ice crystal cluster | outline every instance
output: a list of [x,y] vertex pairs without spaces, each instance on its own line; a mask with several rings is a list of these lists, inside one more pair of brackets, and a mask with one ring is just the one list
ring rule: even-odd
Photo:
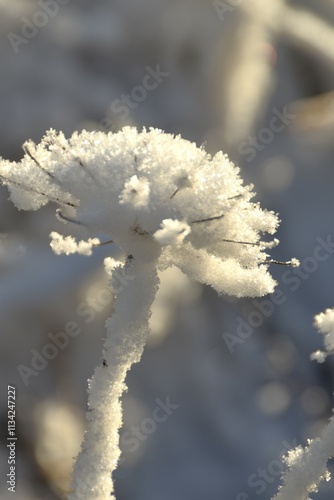
[[[173,266],[177,267],[192,279],[211,286],[219,292],[237,296],[258,296],[273,292],[275,283],[268,271],[267,249],[278,242],[264,242],[261,238],[263,233],[273,234],[278,224],[277,216],[272,212],[262,210],[258,203],[252,202],[252,186],[243,186],[238,170],[226,156],[220,153],[212,157],[190,142],[154,129],[139,131],[129,126],[118,133],[87,132],[75,133],[68,141],[61,132],[49,131],[38,146],[29,141],[24,144],[25,155],[19,163],[0,160],[0,179],[9,188],[12,201],[21,210],[35,210],[49,202],[58,204],[57,215],[70,229],[79,224],[87,229],[87,241],[76,242],[73,237],[51,232],[51,246],[57,254],[78,252],[88,256],[99,241],[96,236],[112,240],[124,253],[124,261],[108,263],[111,273],[111,285],[116,290],[117,298],[113,314],[107,322],[107,337],[103,350],[103,359],[89,382],[89,393],[86,435],[74,468],[71,499],[108,500],[113,492],[111,473],[116,467],[120,455],[118,431],[122,423],[121,395],[126,387],[125,382],[126,373],[134,362],[139,361],[149,333],[150,310],[158,285],[158,272]],[[124,280],[121,288],[115,285],[120,272]]]

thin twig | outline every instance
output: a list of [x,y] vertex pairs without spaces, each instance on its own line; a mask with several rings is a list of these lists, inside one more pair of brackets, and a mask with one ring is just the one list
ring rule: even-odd
[[41,170],[53,180],[57,181],[58,184],[59,182],[57,178],[50,172],[45,168],[43,167],[32,153],[30,150],[28,145],[24,145],[23,148],[24,152],[30,157]]
[[226,239],[222,239],[221,241],[232,243],[242,244],[246,245],[261,246],[261,242],[249,242],[241,241]]
[[275,264],[279,265],[288,266],[297,267],[295,262],[291,260],[289,261],[281,261],[270,259],[272,260],[267,260],[262,262],[262,263],[267,264]]
[[114,243],[114,241],[113,240],[109,240],[107,241],[93,244],[92,246],[97,247],[103,246],[109,244]]
[[207,222],[220,219],[224,217],[226,215],[224,214],[221,215],[212,217],[198,220],[192,221],[191,220],[191,224],[198,223]]
[[89,171],[87,167],[82,161],[80,158],[81,157],[76,157],[73,159],[79,163],[79,164],[90,178],[95,182],[101,184],[101,182]]
[[[101,186],[101,182],[89,171],[87,167],[83,162],[80,157],[77,156],[73,158],[83,169],[90,178],[97,183],[100,183]],[[68,151],[64,145],[61,145],[61,147],[63,150],[63,151],[67,153]],[[70,143],[68,140],[68,144],[70,145]]]
[[[214,220],[218,220],[224,217],[226,215],[224,214],[220,214],[222,215],[206,218],[197,220],[190,222],[193,223],[197,223],[213,221]],[[226,201],[228,201],[234,199],[239,198],[243,196],[242,194],[237,194],[226,199]],[[178,192],[179,188],[171,195],[170,199],[171,198]]]
[[47,197],[50,202],[54,202],[60,204],[72,207],[72,208],[76,208],[79,206],[69,202],[63,201],[56,197],[55,198],[51,197],[43,192],[39,191],[32,187],[28,187],[21,184],[16,181],[13,181],[7,178],[0,174],[0,178],[2,178],[3,179],[5,184],[11,184],[27,192],[32,192],[38,195],[44,196]]
[[176,194],[177,194],[180,189],[178,188],[177,188],[170,197],[171,200]]
[[79,221],[76,221],[76,220],[64,215],[61,210],[62,209],[57,209],[56,212],[56,216],[63,221],[72,223],[77,225],[81,225],[83,224]]

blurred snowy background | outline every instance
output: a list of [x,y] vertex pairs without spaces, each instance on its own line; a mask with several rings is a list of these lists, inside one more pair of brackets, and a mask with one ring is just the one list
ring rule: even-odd
[[[254,185],[262,206],[280,213],[282,221],[278,236],[282,243],[273,252],[273,257],[282,260],[295,256],[303,262],[299,272],[273,265],[272,272],[278,281],[279,294],[256,301],[218,297],[212,290],[193,284],[175,269],[164,274],[152,321],[152,336],[140,364],[134,366],[127,379],[129,390],[124,397],[123,459],[115,475],[117,500],[263,500],[271,498],[279,485],[282,452],[320,434],[333,406],[334,364],[330,357],[322,366],[310,361],[310,353],[321,346],[322,339],[312,326],[314,314],[334,305],[334,221],[334,0],[232,0],[219,1],[203,0],[67,0],[0,0],[0,155],[14,161],[22,156],[21,144],[29,138],[38,142],[49,127],[61,130],[68,136],[75,130],[118,130],[126,124],[157,127],[201,144],[213,153],[222,148],[240,167],[245,181]],[[91,258],[54,256],[49,246],[49,233],[62,224],[54,218],[55,207],[49,206],[36,213],[18,212],[8,200],[7,189],[0,188],[1,217],[0,292],[1,337],[1,428],[7,430],[6,385],[17,386],[18,465],[17,496],[18,500],[55,500],[66,496],[72,460],[79,448],[83,432],[87,379],[100,359],[105,320],[113,307],[102,259],[117,252],[113,246],[98,248]],[[62,349],[46,350],[52,336],[64,331],[69,322],[75,322],[81,332]],[[5,479],[8,450],[2,447],[0,458],[2,475],[0,498],[10,498]],[[156,421],[157,400],[174,405],[163,421]],[[327,500],[334,498],[334,482],[324,484],[316,498]],[[36,371],[36,355],[44,351],[57,354]]]

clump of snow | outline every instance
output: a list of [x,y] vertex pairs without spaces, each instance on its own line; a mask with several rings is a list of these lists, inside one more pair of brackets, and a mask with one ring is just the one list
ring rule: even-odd
[[311,354],[310,359],[313,360],[317,361],[319,363],[323,363],[325,360],[327,356],[327,354],[320,350],[317,350]]
[[58,255],[65,253],[67,255],[76,253],[88,256],[92,254],[92,248],[100,243],[100,241],[98,238],[88,239],[88,241],[81,240],[78,244],[72,236],[65,237],[56,232],[51,232],[51,241],[50,245],[54,252]]
[[323,312],[315,316],[314,324],[318,328],[319,332],[324,335],[324,341],[326,352],[318,350],[311,354],[311,359],[323,363],[328,355],[334,352],[334,308],[332,309],[327,309]]
[[104,259],[104,269],[106,273],[106,274],[111,275],[113,270],[118,266],[122,265],[121,261],[118,260],[113,258],[114,257],[108,257]]
[[153,236],[158,242],[161,246],[174,245],[180,243],[182,243],[186,236],[190,234],[191,230],[190,226],[186,223],[178,220],[168,219],[164,219],[161,224],[161,229],[155,232]]
[[119,198],[120,200],[120,204],[132,204],[134,208],[147,208],[149,199],[150,190],[150,186],[148,180],[144,177],[139,179],[137,175],[133,175],[125,184],[125,186]]

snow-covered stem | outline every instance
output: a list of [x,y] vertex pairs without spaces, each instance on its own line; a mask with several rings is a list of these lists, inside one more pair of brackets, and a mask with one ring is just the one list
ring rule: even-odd
[[[320,438],[309,440],[308,446],[304,449],[300,446],[288,452],[285,461],[288,467],[288,471],[283,476],[283,485],[276,496],[271,500],[309,500],[308,493],[316,492],[321,481],[330,479],[330,474],[327,468],[327,461],[334,456],[334,417],[332,417]],[[325,353],[319,350],[311,355],[311,359],[316,360],[322,364],[325,360],[327,355],[334,353],[334,309],[327,309],[314,317],[314,322],[320,333],[324,334],[325,346]]]
[[320,438],[309,441],[309,445],[303,449],[300,445],[295,449],[289,451],[285,460],[288,466],[289,470],[283,477],[283,485],[277,494],[271,500],[310,500],[308,494],[314,492],[318,492],[318,486],[321,481],[330,479],[330,474],[327,469],[327,461],[334,456],[334,417],[332,417]]
[[[76,462],[73,472],[72,492],[69,497],[70,500],[88,499],[93,500],[110,500],[116,498],[109,495],[113,488],[111,473],[115,470],[120,455],[119,442],[119,429],[122,424],[122,410],[120,397],[126,388],[125,381],[126,375],[132,364],[140,360],[149,332],[148,322],[150,314],[150,308],[154,298],[158,281],[156,266],[156,255],[146,255],[146,262],[141,255],[137,255],[125,262],[124,271],[124,276],[129,280],[117,298],[114,313],[107,322],[107,338],[104,345],[104,359],[102,364],[95,369],[93,377],[89,382],[89,394],[87,418],[87,429],[81,451]],[[119,272],[118,266],[113,273]]]

